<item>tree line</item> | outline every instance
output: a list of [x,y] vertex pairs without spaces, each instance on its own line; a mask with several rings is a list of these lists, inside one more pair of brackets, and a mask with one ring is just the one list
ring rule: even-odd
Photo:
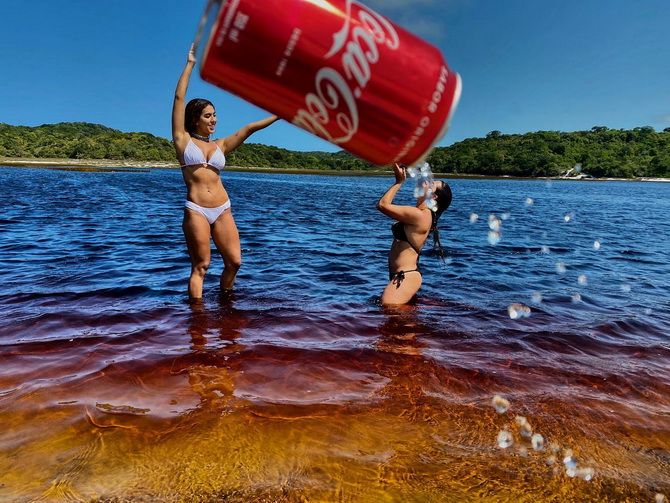
[[[492,131],[483,138],[470,138],[446,147],[434,148],[428,159],[434,172],[475,175],[532,177],[557,176],[579,164],[583,172],[596,177],[670,177],[670,127],[658,132],[648,126],[625,130],[597,126],[588,131],[569,132],[543,131],[520,134],[504,134],[499,131]],[[79,122],[46,125],[31,127],[0,124],[0,157],[94,159],[153,161],[175,161],[174,147],[169,140],[146,133],[126,133],[100,125]],[[228,156],[228,164],[233,166],[290,169],[343,170],[365,171],[379,168],[345,152],[300,152],[259,144],[244,144]]]

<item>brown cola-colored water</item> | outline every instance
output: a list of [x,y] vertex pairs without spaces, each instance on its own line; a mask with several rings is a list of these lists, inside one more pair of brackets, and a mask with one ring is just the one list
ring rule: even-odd
[[[652,501],[656,491],[667,490],[669,424],[645,412],[643,405],[668,405],[668,387],[649,380],[636,386],[585,374],[576,377],[557,367],[523,366],[509,361],[478,371],[472,363],[483,356],[456,333],[434,333],[418,324],[412,310],[385,314],[385,322],[356,343],[337,344],[338,323],[349,325],[353,320],[316,320],[283,315],[249,317],[227,305],[213,309],[191,306],[187,326],[176,323],[177,313],[157,312],[140,324],[139,330],[120,338],[91,336],[82,340],[34,343],[2,355],[3,404],[0,497],[10,501]],[[451,337],[460,347],[450,359],[436,360],[434,340]],[[544,441],[534,445],[520,430],[516,416],[523,416]],[[490,401],[498,393],[511,402],[508,411],[498,414]],[[271,332],[286,339],[286,345],[264,344],[258,334]],[[506,429],[513,437],[512,445],[503,449],[496,443],[499,432]],[[578,473],[569,475],[564,459],[570,449]],[[556,393],[546,393],[545,384],[554,383]],[[571,384],[579,388],[574,397],[570,392]],[[466,352],[471,365],[463,366]]]

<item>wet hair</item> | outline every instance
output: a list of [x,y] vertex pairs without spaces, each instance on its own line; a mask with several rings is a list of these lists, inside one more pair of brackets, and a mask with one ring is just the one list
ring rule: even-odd
[[442,181],[443,185],[440,189],[435,190],[437,207],[436,211],[432,212],[432,220],[431,231],[433,234],[433,248],[438,254],[440,258],[444,261],[444,252],[440,240],[439,231],[437,225],[439,219],[442,214],[450,205],[452,201],[452,192],[449,186],[446,182]]
[[214,105],[208,100],[200,98],[195,98],[188,102],[185,108],[185,129],[190,134],[196,133],[197,125],[203,110],[205,107],[210,106],[214,107]]

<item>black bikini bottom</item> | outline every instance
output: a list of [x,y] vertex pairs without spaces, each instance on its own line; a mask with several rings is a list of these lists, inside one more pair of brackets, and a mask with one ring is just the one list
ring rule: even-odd
[[418,267],[416,269],[410,270],[404,270],[398,271],[394,273],[389,273],[389,281],[392,283],[396,283],[396,288],[399,288],[401,284],[405,278],[405,274],[411,272],[417,272],[420,274],[422,273]]

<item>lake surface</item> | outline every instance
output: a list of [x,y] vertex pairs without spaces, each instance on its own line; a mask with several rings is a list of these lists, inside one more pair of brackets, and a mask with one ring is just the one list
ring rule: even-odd
[[[392,311],[377,304],[386,280],[391,221],[374,209],[375,202],[391,182],[389,178],[223,173],[241,235],[244,261],[233,296],[220,299],[218,288],[221,260],[214,253],[202,305],[188,304],[185,291],[190,267],[180,227],[185,189],[177,170],[91,172],[0,167],[0,501],[370,501],[655,501],[657,494],[670,495],[670,185],[658,183],[483,180],[449,180],[455,200],[440,222],[446,265],[426,246],[421,260],[425,282],[414,305]],[[509,409],[499,414],[491,404],[495,394],[509,401]],[[412,203],[410,187],[404,187],[397,201]],[[489,235],[490,227],[500,226],[500,242]]]

